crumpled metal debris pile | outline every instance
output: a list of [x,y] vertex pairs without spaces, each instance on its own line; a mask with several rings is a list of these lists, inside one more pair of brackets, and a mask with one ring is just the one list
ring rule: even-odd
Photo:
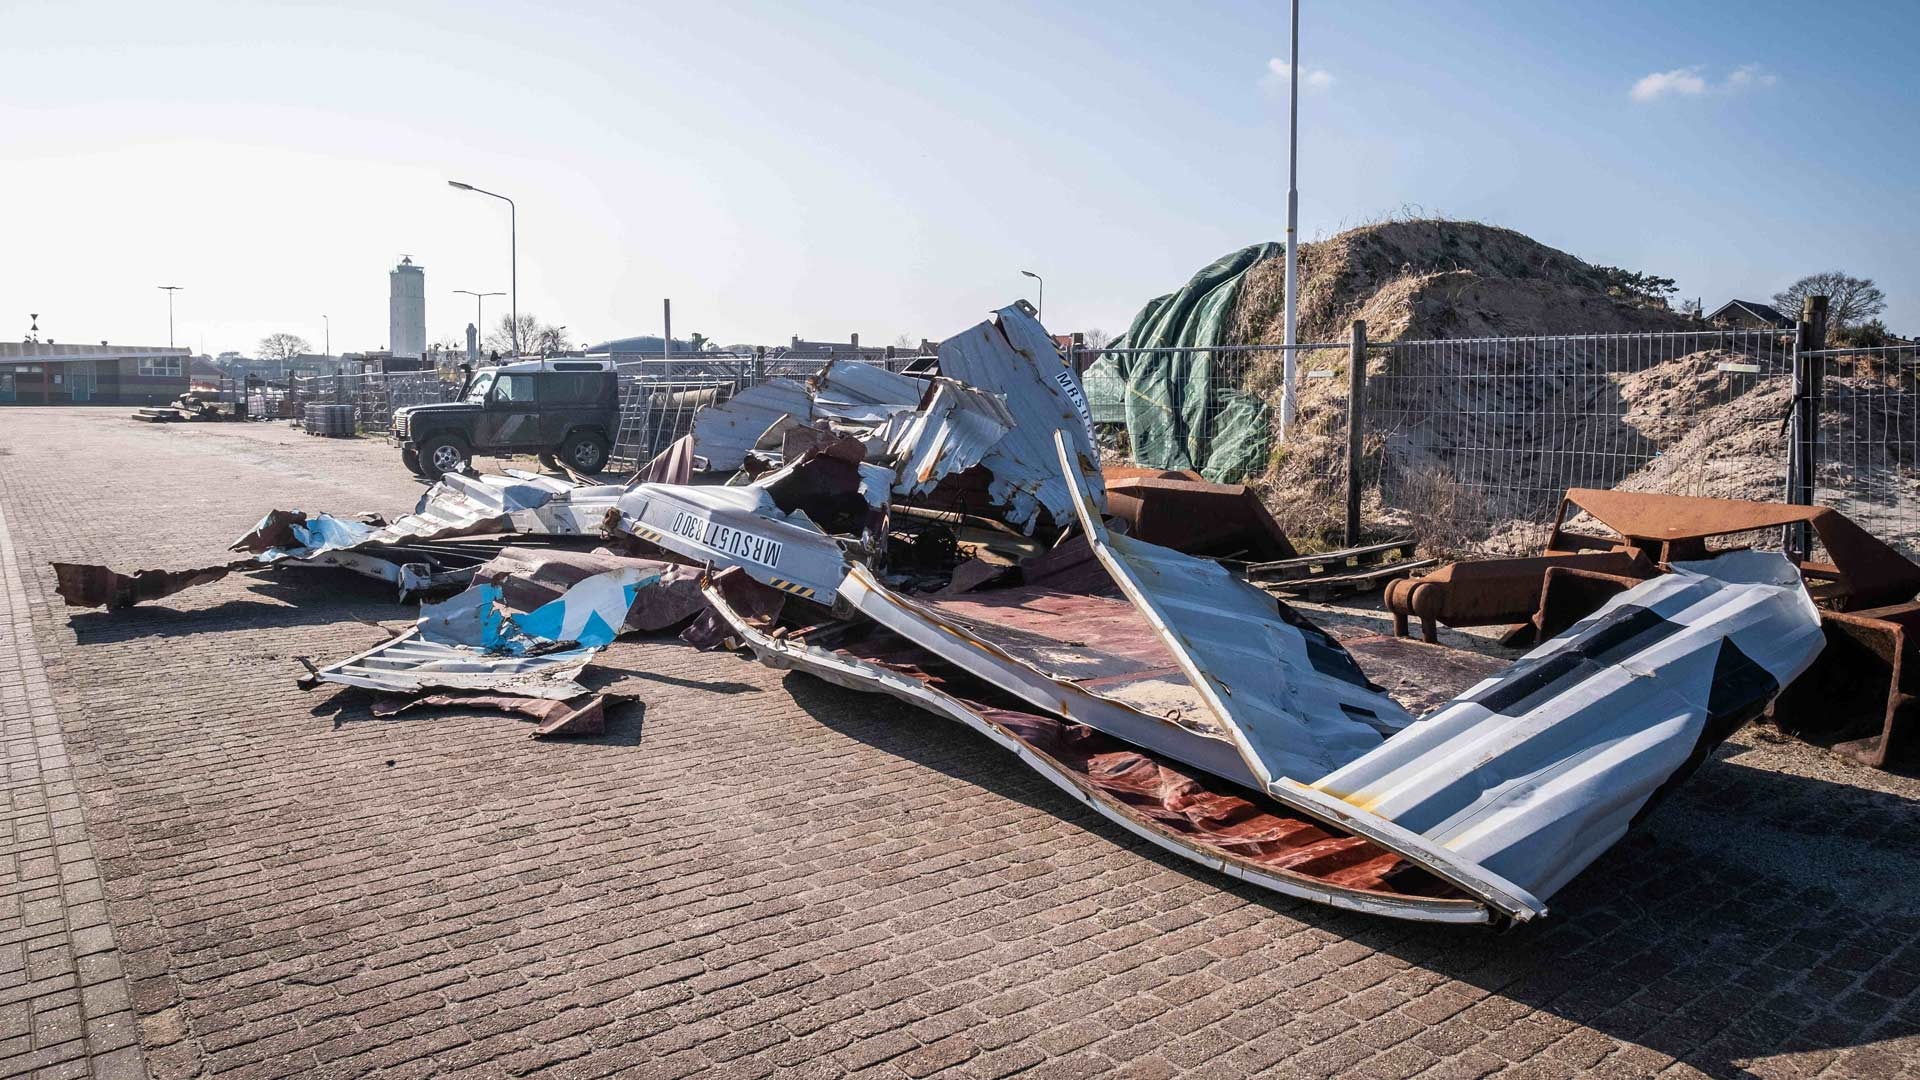
[[[1016,304],[941,344],[936,368],[911,374],[834,361],[806,382],[775,380],[700,411],[688,439],[623,485],[576,484],[527,473],[447,478],[394,523],[276,511],[234,546],[247,558],[193,570],[120,575],[100,567],[56,566],[69,603],[124,606],[230,573],[345,566],[426,598],[411,629],[361,654],[312,670],[305,681],[372,691],[381,716],[427,705],[501,709],[536,719],[539,735],[595,732],[616,702],[581,681],[590,664],[620,635],[675,630],[696,646],[747,649],[764,664],[895,697],[977,731],[1115,824],[1183,858],[1286,895],[1400,918],[1460,922],[1527,922],[1737,726],[1760,712],[1814,662],[1824,643],[1819,612],[1784,558],[1750,552],[1686,559],[1597,603],[1517,663],[1496,672],[1452,662],[1439,647],[1381,637],[1361,652],[1370,671],[1403,686],[1439,670],[1485,674],[1434,709],[1431,686],[1396,701],[1341,642],[1217,560],[1284,560],[1296,554],[1248,492],[1132,470],[1103,471],[1078,377],[1028,311]],[[693,461],[721,472],[692,483]]]

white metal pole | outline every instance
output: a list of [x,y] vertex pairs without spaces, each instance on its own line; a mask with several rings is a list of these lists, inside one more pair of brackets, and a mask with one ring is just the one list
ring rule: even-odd
[[1280,423],[1281,438],[1286,437],[1295,416],[1298,367],[1295,347],[1297,343],[1297,246],[1298,235],[1297,148],[1298,54],[1299,0],[1293,0],[1291,7],[1289,122],[1289,183],[1287,197],[1284,334],[1283,384]]

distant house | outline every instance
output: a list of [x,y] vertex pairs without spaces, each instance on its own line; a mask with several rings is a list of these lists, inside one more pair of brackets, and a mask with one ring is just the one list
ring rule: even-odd
[[17,343],[0,341],[0,403],[157,405],[169,403],[189,388],[190,351],[186,348],[63,344],[31,341]]
[[1794,320],[1785,316],[1772,306],[1759,302],[1740,300],[1731,300],[1707,316],[1707,321],[1716,326],[1729,329],[1788,329],[1794,326]]

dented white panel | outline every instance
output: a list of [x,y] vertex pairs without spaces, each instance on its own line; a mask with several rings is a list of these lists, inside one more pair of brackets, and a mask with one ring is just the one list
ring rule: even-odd
[[1708,745],[1754,714],[1813,662],[1824,642],[1818,614],[1794,567],[1778,554],[1748,551],[1684,565],[1616,596],[1600,610],[1369,754],[1311,785],[1317,791],[1392,822],[1545,898],[1557,890],[1619,839],[1655,792],[1689,761],[1712,724],[1719,727]]

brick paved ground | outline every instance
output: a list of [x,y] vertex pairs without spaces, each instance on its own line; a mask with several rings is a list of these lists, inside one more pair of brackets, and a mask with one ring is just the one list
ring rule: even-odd
[[297,656],[336,659],[383,637],[363,620],[406,620],[383,588],[342,575],[229,580],[114,616],[59,608],[45,563],[53,558],[183,567],[218,553],[268,507],[405,510],[419,489],[377,444],[318,441],[269,425],[142,427],[115,410],[0,410],[0,507],[12,570],[0,610],[0,703],[5,709],[9,801],[0,889],[0,1076],[60,1058],[104,1076],[143,1066],[155,1076],[613,1075],[1130,1076],[1908,1076],[1920,1074],[1920,783],[1861,770],[1750,728],[1629,839],[1556,897],[1546,923],[1504,935],[1387,922],[1273,898],[1163,856],[1091,816],[978,737],[895,703],[666,643],[621,644],[608,656],[645,700],[591,743],[535,744],[513,719],[445,714],[375,721],[351,695],[296,691]]

